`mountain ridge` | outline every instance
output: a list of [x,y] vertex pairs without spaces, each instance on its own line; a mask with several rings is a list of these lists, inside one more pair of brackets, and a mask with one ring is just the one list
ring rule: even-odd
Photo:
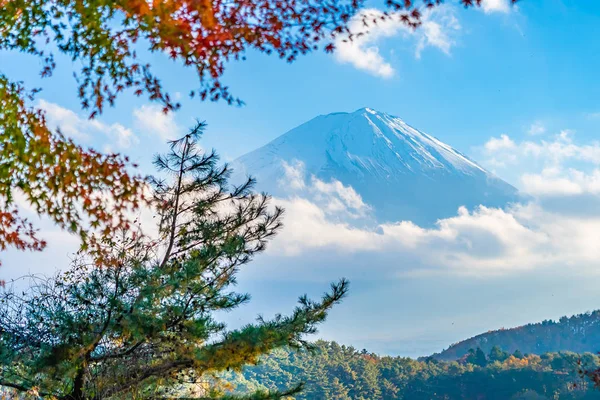
[[461,341],[450,346],[441,352],[434,354],[430,357],[440,361],[450,361],[462,358],[472,349],[481,348],[486,355],[495,346],[510,353],[518,350],[523,353],[540,354],[549,352],[570,351],[577,353],[596,352],[600,351],[600,309],[595,311],[574,315],[570,317],[564,316],[557,321],[547,320],[507,329],[501,329],[489,331]]

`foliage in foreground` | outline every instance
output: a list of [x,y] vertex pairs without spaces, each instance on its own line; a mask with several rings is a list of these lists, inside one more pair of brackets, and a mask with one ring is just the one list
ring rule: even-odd
[[[104,236],[102,243],[105,247],[101,265],[89,254],[81,253],[67,272],[50,279],[32,277],[29,287],[23,291],[16,287],[3,292],[0,298],[0,384],[22,392],[35,392],[44,398],[75,399],[140,398],[182,395],[220,397],[210,375],[225,370],[240,370],[244,365],[255,363],[260,355],[282,346],[303,347],[305,334],[313,333],[334,304],[340,301],[347,291],[347,281],[339,281],[319,302],[302,297],[299,305],[290,316],[277,316],[271,320],[260,319],[237,330],[229,330],[214,318],[214,312],[234,309],[249,300],[249,295],[230,291],[239,269],[265,248],[267,242],[281,226],[282,210],[269,207],[268,196],[252,192],[252,180],[230,190],[227,184],[229,173],[228,167],[219,167],[217,155],[200,151],[196,144],[203,127],[200,123],[190,134],[172,143],[170,153],[156,158],[157,168],[168,175],[168,180],[154,180],[153,204],[159,232],[151,237],[139,230]],[[292,384],[292,391],[264,392],[251,395],[251,399],[275,399],[297,392],[297,386]]]
[[225,377],[231,384],[233,391],[283,388],[299,381],[305,382],[304,391],[291,397],[297,399],[345,400],[404,399],[409,400],[454,399],[492,399],[496,400],[521,399],[600,399],[600,394],[589,381],[582,378],[578,371],[581,366],[592,368],[600,366],[600,358],[590,353],[581,355],[569,352],[538,355],[511,354],[495,348],[487,354],[476,348],[463,360],[450,362],[440,362],[431,358],[420,361],[408,358],[380,356],[332,342],[318,341],[314,352],[279,349],[263,359],[259,365],[245,368],[242,374],[229,373]]

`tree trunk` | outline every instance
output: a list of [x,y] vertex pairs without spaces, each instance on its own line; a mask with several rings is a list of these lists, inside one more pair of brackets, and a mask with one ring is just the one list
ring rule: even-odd
[[76,400],[85,400],[83,391],[84,381],[84,374],[85,368],[81,367],[80,367],[74,379],[73,390],[72,389],[71,399]]

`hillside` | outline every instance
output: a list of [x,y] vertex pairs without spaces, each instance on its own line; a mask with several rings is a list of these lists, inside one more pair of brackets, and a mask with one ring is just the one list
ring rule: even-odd
[[261,189],[277,196],[285,195],[287,188],[280,185],[285,175],[285,164],[302,164],[307,177],[314,176],[324,181],[337,180],[355,189],[372,208],[378,220],[383,221],[410,220],[419,224],[432,224],[439,219],[454,216],[461,205],[470,208],[481,205],[501,207],[518,198],[517,190],[447,144],[410,126],[400,118],[368,108],[363,108],[351,113],[336,113],[319,116],[293,129],[264,146],[241,157],[233,163],[234,170],[241,174],[250,174],[256,177]]
[[487,354],[495,345],[512,354],[517,349],[524,353],[541,354],[546,352],[561,351],[570,351],[579,353],[600,351],[600,310],[592,312],[581,314],[570,317],[563,317],[558,321],[548,320],[538,323],[529,324],[515,328],[490,331],[462,341],[452,345],[447,349],[432,356],[438,360],[454,360],[459,359],[468,353],[469,349],[481,348]]
[[578,361],[589,367],[597,366],[600,359],[592,354],[579,355],[572,353],[549,353],[541,355],[508,355],[499,360],[483,355],[483,363],[471,363],[466,360],[459,362],[439,362],[431,359],[421,361],[400,357],[383,357],[332,342],[316,342],[314,352],[279,350],[264,358],[259,366],[245,368],[241,374],[229,373],[225,377],[234,392],[241,393],[258,389],[282,389],[295,386],[299,382],[305,382],[304,390],[294,399],[319,400],[369,400],[386,399],[422,400],[443,399],[515,400],[536,399],[600,399],[600,392],[579,377],[577,371]]

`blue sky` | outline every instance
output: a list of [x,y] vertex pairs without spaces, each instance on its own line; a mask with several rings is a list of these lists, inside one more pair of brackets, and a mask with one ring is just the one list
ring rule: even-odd
[[[37,75],[40,63],[27,55],[0,53],[3,72],[32,86],[44,85],[39,97],[52,122],[85,144],[126,153],[142,164],[143,172],[150,172],[149,161],[172,131],[182,133],[198,118],[209,124],[202,146],[215,148],[226,160],[233,160],[319,114],[357,109],[366,106],[393,114],[472,157],[510,183],[533,194],[544,213],[557,218],[554,228],[540,228],[535,233],[552,238],[557,226],[573,226],[574,204],[594,204],[599,199],[595,171],[600,162],[596,135],[600,124],[600,41],[600,3],[592,0],[522,0],[515,9],[506,7],[504,0],[487,0],[485,9],[465,10],[449,1],[440,11],[428,16],[426,28],[412,34],[394,26],[383,27],[358,48],[346,48],[336,55],[316,53],[289,64],[275,58],[250,52],[247,61],[229,64],[224,80],[246,104],[243,108],[189,100],[185,94],[197,84],[193,73],[157,54],[150,58],[171,93],[181,93],[183,108],[174,115],[163,117],[147,100],[125,95],[93,125],[79,109],[70,61],[59,57],[55,76],[41,83]],[[354,290],[348,300],[336,311],[322,331],[324,336],[381,352],[422,355],[479,332],[594,309],[600,305],[591,252],[583,269],[562,269],[558,263],[494,276],[452,275],[407,275],[387,283],[376,282],[377,271],[360,270],[348,257],[370,263],[370,254],[353,257],[338,252],[335,259],[327,259],[320,249],[306,258],[288,259],[277,255],[259,259],[257,269],[244,275],[242,287],[253,292],[255,301],[248,313],[284,311],[301,292],[320,293],[328,281],[344,274],[353,278]],[[51,247],[44,256],[9,253],[4,259],[4,274],[14,276],[22,272],[25,264],[32,272],[60,266],[74,241],[49,229]],[[596,229],[579,224],[576,233],[593,241]],[[334,267],[323,269],[306,267],[320,257]],[[282,263],[288,267],[274,278],[267,273]],[[529,252],[521,256],[536,264],[540,258]],[[587,248],[560,249],[566,254],[585,252]],[[371,62],[361,64],[370,50]],[[589,218],[595,217],[598,210],[590,210]],[[301,274],[288,273],[292,267]]]

